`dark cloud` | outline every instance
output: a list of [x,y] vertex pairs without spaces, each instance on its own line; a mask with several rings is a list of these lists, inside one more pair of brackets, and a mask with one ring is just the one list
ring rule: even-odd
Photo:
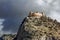
[[[28,15],[28,12],[29,12],[30,8],[32,9],[33,5],[31,6],[31,4],[33,3],[32,1],[28,1],[28,0],[24,1],[24,0],[6,0],[6,1],[2,1],[0,5],[0,18],[4,18],[6,20],[4,21],[3,25],[4,26],[3,28],[2,31],[4,31],[4,32],[17,32],[17,31],[24,17],[26,17]],[[30,5],[28,6],[28,5]],[[30,6],[30,8],[29,7]],[[31,2],[31,3],[30,3]],[[29,3],[29,4],[28,3]],[[29,9],[29,10],[28,10]]]
[[[56,0],[55,1],[54,0],[51,2],[51,1],[49,1],[48,0],[46,1],[46,0],[41,0],[44,1],[44,4],[41,5],[38,5],[38,3],[37,4],[35,0],[0,0],[0,18],[6,19],[5,20],[3,24],[4,27],[3,27],[3,29],[2,29],[4,32],[12,32],[12,33],[17,32],[18,29],[19,28],[19,26],[21,23],[24,17],[26,17],[28,15],[29,11],[33,11],[34,12],[34,11],[39,11],[39,12],[42,11],[42,12],[45,12],[47,15],[51,17],[52,16],[52,13],[55,13],[55,14],[53,14],[53,15],[56,15],[56,11],[60,11],[60,10],[58,10],[56,9],[56,4],[58,7]],[[53,18],[57,18],[55,16],[53,16]],[[60,12],[57,15],[59,15]],[[59,1],[58,3],[60,3]],[[55,2],[56,2],[56,3]],[[55,4],[54,4],[55,3]],[[55,7],[55,8],[54,7]],[[55,11],[54,11],[55,10]],[[52,11],[53,11],[53,12]]]
[[[4,26],[3,29],[1,30],[9,32],[10,31],[10,32],[16,32],[22,20],[26,16],[23,15],[26,12],[23,10],[23,8],[19,7],[19,10],[18,7],[19,5],[17,5],[18,3],[17,1],[19,0],[16,1],[16,0],[9,0],[9,1],[7,0],[6,1],[3,1],[0,3],[0,18],[4,18],[6,20],[4,22],[3,25]],[[17,3],[16,2],[17,2]],[[21,4],[20,4],[21,5]]]
[[37,7],[32,0],[31,1],[27,0],[23,1],[25,0],[4,0],[6,1],[1,0],[0,5],[0,18],[4,18],[5,20],[3,24],[3,26],[4,26],[2,30],[8,32],[17,32],[19,26],[23,19],[23,18],[27,16],[29,11],[32,10],[34,10],[36,11],[37,9],[36,10],[33,8],[35,7],[36,8]]

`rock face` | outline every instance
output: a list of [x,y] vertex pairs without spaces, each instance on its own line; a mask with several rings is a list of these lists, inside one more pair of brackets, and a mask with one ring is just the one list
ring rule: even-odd
[[14,40],[60,40],[60,23],[55,20],[54,20],[49,17],[43,15],[38,18],[35,16],[31,17],[33,16],[26,17],[23,21],[22,24],[21,24],[16,37]]

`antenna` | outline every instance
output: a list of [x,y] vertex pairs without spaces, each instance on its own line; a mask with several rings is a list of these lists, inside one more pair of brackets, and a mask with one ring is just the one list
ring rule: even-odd
[[43,10],[42,15],[45,16],[46,16],[45,13],[44,7],[43,9],[42,12]]
[[42,9],[43,13],[45,13],[44,7],[43,10]]

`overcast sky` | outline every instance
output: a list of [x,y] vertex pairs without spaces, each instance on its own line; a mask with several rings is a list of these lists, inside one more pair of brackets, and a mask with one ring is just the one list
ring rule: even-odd
[[34,11],[32,12],[36,11],[43,12],[48,16],[54,19],[55,19],[60,22],[60,0],[0,0],[0,30],[1,32],[0,33],[13,33],[17,32],[18,29],[21,22],[22,22],[23,18],[27,16],[29,12],[30,11]]

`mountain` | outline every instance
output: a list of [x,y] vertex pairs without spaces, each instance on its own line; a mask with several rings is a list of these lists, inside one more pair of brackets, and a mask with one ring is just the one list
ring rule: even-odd
[[0,39],[1,40],[13,40],[15,38],[16,34],[3,34]]
[[48,17],[42,12],[38,13],[40,12],[30,12],[28,16],[24,18],[24,19],[21,24],[18,31],[17,35],[14,40],[60,40],[60,23],[55,20],[54,20],[49,17]]

